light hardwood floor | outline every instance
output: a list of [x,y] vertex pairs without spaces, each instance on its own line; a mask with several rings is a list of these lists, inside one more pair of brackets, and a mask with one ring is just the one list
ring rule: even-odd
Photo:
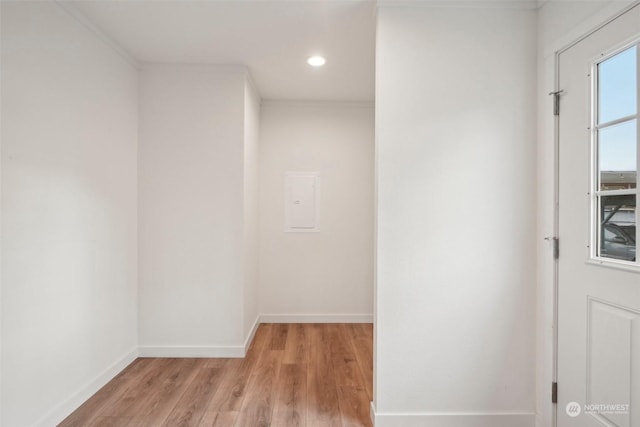
[[156,426],[271,426],[275,427],[298,426],[370,426],[369,403],[372,399],[372,324],[261,324],[246,357],[242,359],[196,359],[140,358],[135,361],[62,422],[59,426],[114,426],[119,427]]

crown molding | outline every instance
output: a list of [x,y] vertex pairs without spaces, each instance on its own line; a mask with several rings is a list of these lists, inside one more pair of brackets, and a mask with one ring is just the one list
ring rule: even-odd
[[160,68],[169,69],[184,69],[205,70],[221,74],[237,74],[245,77],[249,85],[260,99],[262,100],[260,90],[256,83],[248,66],[241,64],[226,64],[199,62],[140,62],[137,68],[141,71]]
[[245,75],[248,83],[255,93],[260,101],[261,102],[262,102],[262,98],[260,90],[255,81],[249,68],[245,67],[246,71]]
[[376,4],[377,8],[445,8],[488,9],[517,9],[534,10],[539,8],[540,4],[539,0],[377,0]]
[[375,101],[352,101],[330,100],[323,101],[321,100],[296,100],[262,99],[261,105],[265,107],[336,107],[359,108],[375,108]]
[[110,48],[124,59],[131,65],[136,68],[140,67],[139,61],[128,51],[97,26],[88,18],[71,2],[58,0],[52,1],[69,15],[73,19],[91,32],[100,40],[106,44]]
[[141,70],[158,68],[192,69],[197,70],[197,69],[213,71],[226,74],[233,74],[248,75],[249,71],[247,66],[239,64],[224,64],[200,62],[173,62],[151,61],[145,61],[143,62],[139,62],[139,67]]

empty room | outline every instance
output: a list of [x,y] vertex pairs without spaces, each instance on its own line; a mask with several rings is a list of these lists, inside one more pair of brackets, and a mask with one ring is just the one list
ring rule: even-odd
[[640,427],[640,262],[636,257],[640,147],[640,0],[0,0],[0,427],[178,426],[577,427]]

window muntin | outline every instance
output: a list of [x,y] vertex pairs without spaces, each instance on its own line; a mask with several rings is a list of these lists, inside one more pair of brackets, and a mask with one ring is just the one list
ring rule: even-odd
[[593,73],[594,79],[592,127],[593,155],[594,162],[592,182],[593,230],[592,257],[600,260],[639,266],[636,256],[636,243],[639,233],[636,226],[639,214],[636,208],[638,196],[638,169],[640,146],[638,115],[639,106],[638,42],[606,57],[595,63]]

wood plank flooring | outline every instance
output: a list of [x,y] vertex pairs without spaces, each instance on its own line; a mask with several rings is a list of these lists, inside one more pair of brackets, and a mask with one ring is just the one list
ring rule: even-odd
[[198,359],[140,358],[136,360],[62,422],[61,427],[152,427],[169,426],[192,427],[313,426],[352,427],[371,426],[369,415],[369,403],[372,399],[372,324],[261,324],[246,357],[242,359]]

